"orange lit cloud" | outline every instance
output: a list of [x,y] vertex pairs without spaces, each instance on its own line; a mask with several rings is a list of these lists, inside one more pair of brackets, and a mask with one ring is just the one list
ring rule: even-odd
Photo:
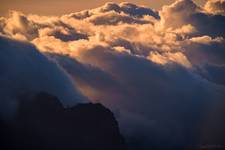
[[[2,36],[33,44],[37,50],[63,70],[73,84],[75,89],[79,91],[92,102],[99,102],[110,108],[115,114],[118,119],[124,135],[130,137],[135,135],[146,136],[147,144],[152,139],[159,143],[166,141],[165,144],[170,143],[188,144],[187,142],[189,137],[195,138],[190,132],[185,132],[183,126],[193,131],[198,124],[202,113],[216,103],[222,103],[225,97],[224,69],[225,61],[225,34],[224,30],[225,17],[220,11],[220,5],[215,8],[220,12],[212,13],[208,6],[200,6],[190,0],[178,0],[170,5],[164,6],[158,12],[150,8],[129,3],[107,3],[100,7],[53,17],[25,14],[15,11],[11,12],[9,16],[0,18],[0,32]],[[174,138],[167,138],[173,134]],[[208,2],[207,5],[214,6]]]

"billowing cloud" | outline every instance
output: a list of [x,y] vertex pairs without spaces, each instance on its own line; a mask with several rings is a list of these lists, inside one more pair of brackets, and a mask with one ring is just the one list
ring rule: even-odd
[[178,0],[172,4],[167,6],[163,6],[162,10],[160,12],[161,20],[161,24],[162,24],[164,28],[169,28],[169,27],[173,28],[177,28],[181,27],[187,23],[189,22],[190,24],[189,20],[194,14],[199,12],[202,10],[191,0]]
[[225,25],[225,16],[214,14],[210,14],[206,13],[204,9],[198,6],[191,0],[177,0],[176,2],[171,5],[167,6],[164,6],[160,12],[161,20],[160,25],[161,23],[162,28],[179,28],[183,26],[184,25],[190,24],[194,26],[198,32],[198,35],[206,35],[204,34],[210,35],[214,37],[217,36],[221,36],[225,37],[225,33],[224,33],[223,29]]
[[214,14],[218,14],[225,15],[225,0],[208,0],[204,7],[207,12]]
[[126,15],[127,14],[119,14],[115,12],[111,11],[112,12],[108,12],[100,15],[94,16],[91,17],[87,19],[90,23],[91,22],[96,25],[115,25],[121,23],[121,24],[125,23],[130,24],[145,24],[149,23],[149,21],[137,19],[134,18]]
[[118,4],[111,2],[109,2],[104,5],[104,6],[94,9],[89,10],[85,10],[80,12],[73,13],[68,15],[70,17],[78,19],[84,19],[89,17],[98,15],[99,14],[103,14],[109,12],[114,12],[120,14],[120,13],[124,13],[132,17],[142,17],[146,15],[151,16],[157,19],[159,19],[159,16],[157,12],[149,8],[142,6],[138,6],[134,4],[126,2],[125,2]]
[[3,33],[4,33],[13,37],[16,39],[26,40],[27,39],[31,39],[38,35],[38,28],[33,22],[29,21],[25,15],[19,12],[11,11],[9,15],[9,19],[5,20],[5,26],[3,28]]
[[[163,7],[159,13],[149,8],[128,3],[108,3],[101,7],[56,17],[52,17],[33,15],[27,15],[17,12],[12,15],[0,18],[0,33],[9,38],[23,40],[34,44],[39,52],[61,67],[61,72],[55,73],[44,65],[42,73],[53,74],[59,74],[66,78],[64,83],[69,86],[73,84],[78,90],[92,102],[100,102],[112,110],[118,119],[123,133],[131,144],[136,145],[140,149],[182,149],[183,147],[204,144],[203,131],[195,131],[202,126],[205,130],[211,121],[217,124],[225,124],[219,119],[215,121],[213,117],[203,120],[208,115],[217,115],[223,118],[221,113],[224,108],[225,90],[224,82],[225,48],[225,34],[224,29],[225,17],[219,13],[210,13],[206,7],[201,7],[190,0],[177,0],[173,4]],[[30,49],[31,45],[21,46]],[[215,112],[217,106],[221,107]],[[18,51],[23,48],[17,47]],[[217,128],[223,129],[222,125]],[[212,141],[217,139],[212,137]],[[199,139],[203,141],[199,144]],[[55,93],[49,93],[57,96]]]

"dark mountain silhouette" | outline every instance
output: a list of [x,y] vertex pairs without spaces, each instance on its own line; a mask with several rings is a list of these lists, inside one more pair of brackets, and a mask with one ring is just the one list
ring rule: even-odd
[[56,97],[50,95],[45,93],[41,93],[35,96],[29,95],[20,97],[21,101],[17,116],[9,122],[0,121],[1,150],[13,149],[26,150],[26,149],[33,150],[125,150],[126,146],[123,138],[120,133],[117,121],[116,121],[112,112],[100,104],[80,104],[71,108],[64,108]]

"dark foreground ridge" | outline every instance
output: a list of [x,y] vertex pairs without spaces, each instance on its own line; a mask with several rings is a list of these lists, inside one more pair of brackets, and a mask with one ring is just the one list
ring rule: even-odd
[[0,134],[1,138],[0,147],[1,150],[7,150],[11,149],[18,150],[90,150],[125,150],[126,146],[123,138],[120,133],[118,124],[112,112],[100,104],[80,104],[74,107],[66,109],[63,107],[57,98],[45,93],[41,93],[35,96],[23,96],[21,102],[17,117],[8,123],[0,121]]

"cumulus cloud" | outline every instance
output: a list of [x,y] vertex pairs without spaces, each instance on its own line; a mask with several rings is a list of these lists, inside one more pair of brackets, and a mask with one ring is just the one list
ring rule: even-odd
[[[124,134],[128,139],[129,143],[137,144],[138,149],[177,149],[181,149],[186,146],[197,145],[201,144],[197,138],[202,139],[201,131],[194,130],[210,122],[221,124],[220,120],[200,120],[210,114],[214,114],[215,107],[219,105],[224,109],[225,89],[224,83],[225,47],[225,35],[224,29],[225,17],[219,13],[210,13],[206,7],[201,7],[190,0],[177,0],[173,4],[163,7],[159,13],[149,8],[128,3],[108,3],[101,7],[56,17],[52,17],[33,15],[26,15],[19,12],[15,12],[7,17],[0,17],[0,33],[8,38],[24,40],[35,45],[37,49],[30,45],[16,44],[15,50],[28,49],[33,49],[50,63],[46,58],[57,64],[61,69],[58,73],[45,68],[49,65],[40,66],[41,73],[48,75],[59,74],[63,77],[67,86],[74,86],[92,102],[99,102],[107,106],[115,113]],[[59,95],[63,91],[55,93],[49,93],[57,96],[64,101],[63,96]],[[29,63],[24,59],[24,63],[35,66],[35,62]],[[53,84],[55,89],[57,84],[62,84],[60,80]],[[24,71],[31,70],[24,66]],[[51,89],[52,85],[44,87]],[[25,57],[24,53],[18,52]],[[53,78],[50,82],[57,80]],[[80,94],[76,92],[75,96]],[[164,143],[159,145],[155,143]],[[42,56],[41,53],[47,57]]]
[[25,15],[19,12],[11,11],[9,15],[9,19],[5,20],[5,24],[3,28],[3,33],[4,33],[13,37],[16,39],[24,40],[29,39],[31,39],[37,36],[38,29],[37,26],[34,25],[33,22],[29,21]]
[[194,26],[198,32],[198,35],[205,35],[203,34],[214,36],[221,36],[225,37],[225,34],[223,30],[225,23],[225,17],[220,15],[215,14],[210,14],[206,13],[204,9],[198,6],[191,0],[177,0],[176,2],[170,5],[166,6],[164,6],[160,12],[161,20],[160,25],[164,28],[179,28],[183,26],[184,25],[190,24]]
[[134,18],[126,15],[127,14],[119,14],[115,12],[111,11],[112,12],[107,12],[99,15],[93,16],[87,19],[90,22],[96,25],[115,25],[120,23],[121,24],[125,23],[130,24],[145,24],[149,23],[149,21],[137,19]]
[[[134,4],[125,2],[123,3],[118,4],[110,2],[108,4],[107,2],[104,6],[94,9],[81,11],[81,12],[74,13],[67,15],[63,17],[81,20],[88,22],[90,22],[96,25],[115,25],[124,23],[131,24],[141,24],[152,23],[152,21],[159,19],[159,17],[158,12],[155,11],[149,8],[142,6],[138,6]],[[148,20],[143,18],[149,18]]]
[[200,12],[200,8],[191,0],[178,0],[172,4],[167,6],[163,6],[162,10],[160,12],[161,20],[161,24],[162,24],[164,28],[170,27],[173,28],[177,28],[181,27],[186,24],[189,20],[188,19],[193,15],[198,12]]
[[225,0],[208,0],[204,7],[207,12],[214,14],[218,14],[225,15]]
[[134,4],[126,2],[121,3],[119,4],[111,2],[109,2],[105,4],[105,5],[98,8],[89,10],[85,10],[80,12],[73,13],[68,15],[70,17],[78,19],[84,19],[89,17],[94,16],[101,14],[103,14],[109,12],[114,12],[118,14],[123,13],[124,13],[130,16],[135,17],[151,16],[157,19],[159,19],[159,16],[157,12],[149,8],[142,6],[138,6]]
[[14,38],[14,39],[30,41],[35,39],[39,37],[50,36],[54,36],[54,37],[63,41],[68,41],[82,39],[86,39],[87,35],[84,34],[79,31],[76,31],[76,29],[72,28],[68,24],[64,24],[58,17],[51,17],[32,15],[26,15],[21,12],[15,11],[10,11],[9,14],[8,18],[3,18],[3,16],[0,20],[1,33],[10,37]]

